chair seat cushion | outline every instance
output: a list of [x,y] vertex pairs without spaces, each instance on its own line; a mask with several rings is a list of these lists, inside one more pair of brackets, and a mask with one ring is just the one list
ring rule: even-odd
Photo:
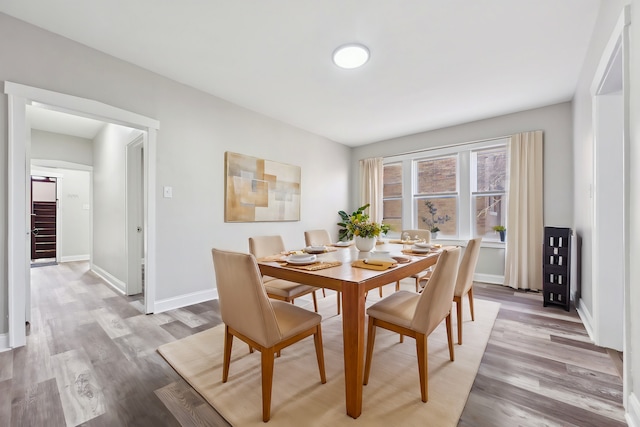
[[372,317],[399,325],[407,328],[411,328],[411,324],[420,295],[415,293],[401,290],[392,294],[380,301],[376,303],[367,309],[367,314]]
[[299,296],[310,292],[317,289],[311,286],[280,279],[270,278],[270,280],[265,280],[264,284],[267,294],[285,298],[290,298]]
[[283,301],[273,300],[271,301],[276,317],[278,326],[282,335],[282,341],[298,334],[315,326],[321,322],[322,316],[316,313]]

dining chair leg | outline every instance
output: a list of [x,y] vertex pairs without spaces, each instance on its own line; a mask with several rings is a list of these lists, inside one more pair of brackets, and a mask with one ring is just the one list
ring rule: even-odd
[[469,290],[468,294],[470,309],[472,321],[476,320],[475,319],[474,314],[474,304],[473,289],[473,285]]
[[[225,334],[224,349],[223,368],[222,381],[223,383],[227,382],[229,372],[231,351],[232,350],[233,336],[229,331],[229,327],[225,325]],[[250,347],[251,351],[253,349]]]
[[383,286],[380,286],[379,289],[379,297],[382,298],[383,296],[383,289],[382,291]]
[[326,298],[326,295],[325,288],[322,288],[323,298]]
[[458,339],[458,344],[461,345],[462,343],[462,297],[457,297],[457,295],[454,299],[456,306],[457,323]]
[[416,293],[419,293],[419,278],[415,278],[415,283]]
[[370,317],[369,318],[368,326],[367,345],[365,363],[365,368],[363,380],[363,385],[367,385],[369,377],[370,372],[372,355],[374,346],[376,329],[374,325],[374,318]]
[[317,314],[318,311],[318,308],[316,294],[314,290],[312,293],[313,304],[314,306],[314,310]]
[[337,296],[337,314],[341,314],[341,292],[338,291],[336,292]]
[[395,290],[397,293],[400,289],[400,281],[397,281],[396,284]]
[[451,317],[451,313],[449,313],[445,319],[447,333],[448,343],[450,358],[451,361],[454,361],[455,357],[454,356],[454,350],[453,343],[452,330]]
[[421,399],[424,403],[428,401],[428,362],[427,339],[426,335],[422,334],[416,334],[416,348],[418,363],[419,377],[420,381]]
[[268,349],[263,349],[261,353],[262,385],[263,420],[264,423],[270,420],[270,406],[271,402],[272,386],[274,363],[274,351],[272,347]]
[[321,327],[319,323],[316,328],[316,332],[314,334],[314,340],[319,370],[321,381],[322,384],[326,383],[326,377],[325,370],[323,349]]

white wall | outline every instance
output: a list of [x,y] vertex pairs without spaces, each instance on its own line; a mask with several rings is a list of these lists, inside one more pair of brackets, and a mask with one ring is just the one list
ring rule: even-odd
[[[352,192],[357,195],[358,177],[358,163],[360,159],[372,157],[382,157],[443,146],[507,136],[516,133],[533,130],[544,130],[544,226],[570,227],[572,222],[573,208],[569,195],[573,192],[571,103],[567,102],[554,105],[460,125],[379,142],[354,149],[352,160]],[[504,248],[482,248],[476,273],[481,275],[500,276],[504,275]]]
[[[629,228],[628,232],[629,246],[628,260],[630,288],[624,306],[618,309],[625,311],[624,386],[625,404],[627,412],[627,420],[630,426],[640,427],[640,349],[640,267],[637,261],[640,254],[640,170],[640,79],[640,0],[610,0],[601,3],[601,7],[574,99],[574,139],[575,165],[574,222],[576,230],[582,234],[583,240],[582,281],[581,308],[589,314],[593,311],[595,296],[606,292],[607,283],[599,283],[593,280],[591,270],[593,263],[591,255],[594,231],[592,225],[590,189],[594,182],[592,166],[593,162],[593,140],[594,130],[591,86],[599,62],[609,39],[625,5],[631,4],[630,46],[629,44],[630,62],[628,95],[630,104],[629,121],[630,128],[629,169]],[[602,270],[613,266],[601,265]]]
[[77,170],[59,169],[63,176],[58,181],[60,197],[59,208],[60,224],[58,250],[61,262],[80,260],[88,260],[90,253],[90,219],[91,214],[90,191],[90,172]]
[[[168,300],[189,294],[206,293],[215,286],[210,250],[215,247],[248,252],[248,236],[264,234],[281,234],[289,248],[303,247],[305,229],[325,228],[337,235],[338,211],[349,206],[350,152],[348,147],[284,124],[137,67],[0,13],[0,81],[6,80],[95,100],[156,119],[160,122],[157,143],[157,299]],[[224,154],[226,150],[300,166],[302,171],[301,194],[301,220],[294,222],[232,224],[224,222]],[[5,252],[0,252],[0,334],[7,331],[7,261]],[[2,176],[6,176],[7,160],[7,101],[4,95],[4,102],[0,102],[0,165]],[[7,242],[7,185],[0,185],[0,241]],[[173,187],[173,199],[162,198],[162,188],[165,184]]]
[[93,157],[94,172],[93,183],[93,197],[94,201],[93,222],[94,231],[93,238],[93,266],[126,284],[127,274],[127,266],[125,232],[126,216],[126,187],[125,182],[126,160],[126,146],[138,132],[126,127],[109,124],[94,138]]
[[64,161],[86,165],[92,165],[93,160],[92,147],[92,140],[73,136],[32,129],[31,132],[31,159],[43,159]]

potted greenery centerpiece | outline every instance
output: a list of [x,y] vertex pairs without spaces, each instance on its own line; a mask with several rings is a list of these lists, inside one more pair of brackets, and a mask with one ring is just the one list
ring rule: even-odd
[[504,226],[500,225],[497,225],[492,227],[494,231],[498,232],[500,236],[500,241],[503,242],[505,241],[506,228]]
[[443,224],[453,218],[448,215],[442,216],[437,216],[437,209],[431,200],[426,200],[425,205],[429,212],[429,217],[422,217],[422,221],[426,224],[431,233],[431,239],[437,239],[437,234],[440,230],[437,224]]
[[369,215],[363,212],[371,205],[368,204],[361,207],[350,215],[343,211],[338,212],[343,221],[336,224],[344,228],[339,230],[339,241],[347,241],[355,238],[356,247],[361,251],[366,252],[372,250],[375,246],[376,238],[382,234],[386,234],[391,227],[382,223],[377,223],[370,220]]

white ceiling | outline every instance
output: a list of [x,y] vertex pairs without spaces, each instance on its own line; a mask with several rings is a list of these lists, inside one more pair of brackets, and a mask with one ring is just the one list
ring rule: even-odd
[[[601,0],[327,0],[317,2],[294,0],[204,0],[0,0],[0,11],[247,108],[345,144],[352,146],[572,100]],[[371,51],[371,60],[361,69],[341,70],[331,63],[331,55],[336,46],[353,41],[365,44]]]

